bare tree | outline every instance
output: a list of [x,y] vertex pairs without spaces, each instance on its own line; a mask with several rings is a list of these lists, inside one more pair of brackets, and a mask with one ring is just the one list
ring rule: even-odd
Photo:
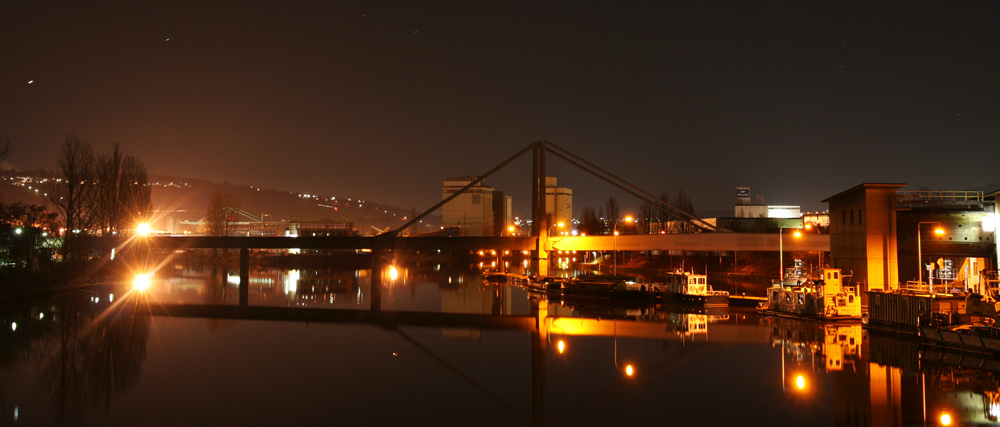
[[[640,229],[645,233],[654,233],[653,224],[658,224],[661,231],[665,221],[667,221],[667,216],[661,207],[658,207],[659,203],[647,203],[642,204],[640,207],[640,218],[637,219]],[[667,193],[664,192],[660,194],[659,199],[669,203],[669,199]]]
[[579,230],[588,235],[598,235],[602,230],[602,224],[600,218],[592,206],[586,206],[582,208]]
[[95,159],[93,149],[88,142],[81,140],[78,136],[69,134],[64,142],[59,159],[59,178],[48,187],[49,198],[62,217],[65,228],[63,247],[63,255],[68,260],[76,258],[80,255],[80,250],[75,243],[77,235],[89,233],[93,218],[94,180]]
[[11,154],[13,150],[13,146],[8,134],[4,136],[3,140],[0,140],[0,161],[5,160]]
[[[672,204],[677,207],[681,211],[687,213],[693,216],[695,215],[695,210],[689,196],[684,192],[682,188],[678,188],[677,195]],[[674,215],[674,224],[676,225],[672,231],[678,233],[688,233],[697,231],[699,229],[684,218]]]
[[205,220],[207,234],[211,236],[226,236],[230,234],[232,224],[236,218],[236,209],[238,209],[240,204],[239,198],[234,195],[225,194],[215,189],[210,198],[208,210]]
[[148,184],[148,174],[142,162],[131,156],[123,156],[118,144],[114,144],[112,154],[99,156],[96,167],[97,183],[95,211],[98,227],[105,233],[113,233],[121,229],[133,228],[135,224],[147,221],[151,204],[150,198],[151,190]]
[[608,200],[604,203],[603,208],[603,212],[606,223],[607,229],[609,233],[614,227],[615,222],[619,219],[620,213],[620,209],[619,205],[617,201],[613,196],[609,196]]

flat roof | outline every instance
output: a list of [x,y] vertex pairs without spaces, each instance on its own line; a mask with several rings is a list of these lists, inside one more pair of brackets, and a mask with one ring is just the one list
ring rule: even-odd
[[863,183],[839,193],[833,196],[831,196],[823,200],[822,203],[829,203],[833,200],[857,191],[867,189],[884,189],[895,190],[906,186],[908,184],[900,183]]

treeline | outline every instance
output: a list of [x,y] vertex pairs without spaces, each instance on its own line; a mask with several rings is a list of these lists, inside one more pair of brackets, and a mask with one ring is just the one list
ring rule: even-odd
[[[669,233],[681,233],[694,232],[698,228],[688,222],[687,218],[670,212],[674,212],[678,209],[691,215],[695,216],[695,209],[689,197],[681,188],[672,198],[667,192],[662,192],[658,198],[664,202],[656,204],[644,203],[640,206],[638,215],[630,215],[633,219],[636,233],[647,234],[662,231]],[[620,232],[624,226],[622,222],[624,218],[617,200],[613,196],[596,208],[589,206],[582,207],[578,228],[580,232],[589,235],[612,234],[616,227]],[[627,229],[632,230],[633,225],[629,225]]]
[[[57,176],[43,184],[50,205],[30,205],[0,202],[0,267],[37,269],[59,258],[67,261],[86,260],[106,255],[107,250],[95,245],[80,245],[81,236],[114,236],[129,230],[135,230],[137,224],[148,221],[151,207],[148,173],[140,160],[122,153],[118,144],[114,144],[111,153],[96,154],[89,142],[71,134],[66,137],[59,154]],[[0,161],[6,159],[14,149],[8,136],[0,144]]]

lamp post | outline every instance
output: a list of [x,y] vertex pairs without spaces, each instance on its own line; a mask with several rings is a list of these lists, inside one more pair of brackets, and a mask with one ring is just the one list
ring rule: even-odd
[[[613,227],[613,275],[617,275],[617,235],[619,234],[617,230],[617,226],[620,220],[616,220],[616,221]],[[630,223],[634,220],[631,216],[626,216],[623,220]]]
[[[940,228],[940,222],[926,221],[922,222],[918,222],[917,228],[918,246],[918,286],[922,286],[922,277],[923,263],[922,263],[921,226],[924,224],[934,224],[939,226],[934,229],[934,233],[939,235],[944,233],[944,230]],[[933,292],[932,287],[929,291]]]
[[[559,222],[549,227],[546,233],[547,236],[550,236],[553,228],[561,228],[565,226],[565,222]],[[554,244],[551,239],[550,237],[547,241],[548,251],[553,251]],[[550,259],[551,257],[551,253],[549,257]]]
[[[500,253],[499,259],[500,265],[500,272],[506,273],[507,271],[503,256],[506,249],[501,248]],[[516,236],[515,231],[516,229],[514,225],[511,225],[507,227],[508,236],[511,237]],[[502,236],[502,231],[501,234]]]
[[[784,283],[784,278],[783,255],[783,235],[782,231],[787,228],[789,229],[798,227],[779,227],[779,281],[783,289]],[[800,237],[802,231],[796,230],[794,234],[795,237]]]

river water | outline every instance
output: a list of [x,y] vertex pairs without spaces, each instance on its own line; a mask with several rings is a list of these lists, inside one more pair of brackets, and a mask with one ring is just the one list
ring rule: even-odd
[[[681,306],[620,306],[592,300],[568,300],[531,293],[521,287],[483,283],[475,266],[413,264],[382,270],[381,313],[417,312],[407,316],[350,316],[328,321],[244,317],[163,315],[171,306],[238,305],[238,270],[224,266],[178,261],[161,268],[145,293],[129,292],[127,282],[72,292],[46,300],[4,305],[0,319],[0,425],[497,425],[666,425],[831,426],[932,425],[993,425],[1000,408],[998,373],[971,363],[968,355],[938,354],[900,337],[870,334],[858,324],[834,325],[760,317],[751,310],[734,307],[710,312]],[[258,268],[251,272],[250,306],[371,314],[371,270],[303,268]]]

